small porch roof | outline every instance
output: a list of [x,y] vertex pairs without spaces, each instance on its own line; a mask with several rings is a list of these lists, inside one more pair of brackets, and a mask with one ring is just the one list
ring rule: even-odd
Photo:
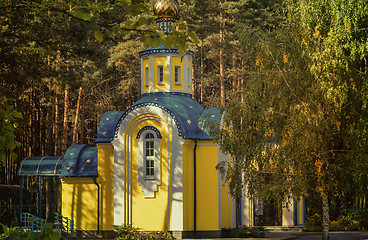
[[21,161],[18,173],[19,176],[36,176],[55,177],[60,175],[62,166],[62,161],[63,157],[61,156],[46,156],[42,157],[27,157]]

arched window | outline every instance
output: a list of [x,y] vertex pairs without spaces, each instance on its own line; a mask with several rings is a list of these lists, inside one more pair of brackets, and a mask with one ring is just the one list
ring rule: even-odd
[[155,136],[151,133],[150,132],[146,134],[144,138],[143,150],[144,156],[144,164],[145,174],[145,178],[153,178],[155,175]]
[[162,136],[160,132],[156,127],[152,126],[146,126],[139,130],[137,135],[138,147],[138,183],[141,187],[145,198],[153,198],[157,190],[157,186],[161,184],[161,160],[160,156],[161,146],[161,140]]

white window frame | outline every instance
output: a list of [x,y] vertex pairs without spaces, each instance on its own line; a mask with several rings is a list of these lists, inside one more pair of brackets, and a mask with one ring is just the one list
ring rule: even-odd
[[149,84],[149,67],[145,67],[145,86],[148,86]]
[[179,66],[175,66],[174,69],[174,81],[176,85],[181,85],[181,67]]
[[155,137],[153,133],[149,132],[148,132],[142,137],[144,137],[143,142],[144,142],[143,146],[144,166],[144,178],[147,179],[154,179],[155,175],[155,148]]
[[[140,185],[145,198],[154,198],[157,191],[157,186],[161,185],[161,157],[160,159],[161,140],[155,131],[150,129],[146,129],[140,133],[140,137],[137,137],[138,143],[138,184]],[[153,156],[146,156],[146,143],[153,140],[153,152],[154,152]],[[149,175],[146,174],[147,168],[147,160],[153,161],[153,165],[154,169],[153,171],[153,175],[149,174]],[[154,138],[147,139],[146,137],[148,134],[152,134]]]
[[157,84],[164,84],[164,69],[163,65],[159,65],[158,67],[157,65]]

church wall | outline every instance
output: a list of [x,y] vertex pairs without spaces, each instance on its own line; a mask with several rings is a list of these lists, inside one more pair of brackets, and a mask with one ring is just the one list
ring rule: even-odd
[[188,58],[188,64],[187,68],[188,74],[188,92],[190,92],[191,94],[192,90],[192,77],[193,79],[192,72],[192,63],[191,58]]
[[[168,230],[169,226],[168,226],[170,202],[168,193],[169,189],[169,176],[168,172],[169,168],[168,163],[168,146],[167,144],[168,134],[164,127],[161,124],[154,120],[144,120],[135,125],[131,133],[131,143],[132,151],[131,160],[132,164],[131,169],[131,186],[132,190],[131,201],[132,205],[131,208],[132,222],[134,226],[140,227],[144,230],[151,231]],[[140,129],[146,126],[154,126],[159,130],[162,136],[160,147],[160,183],[157,187],[157,191],[153,193],[153,197],[145,197],[143,191],[142,187],[138,182],[138,176],[145,173],[138,171],[138,152],[142,150],[138,148],[138,142],[136,137]]]
[[[218,163],[218,146],[211,141],[198,141],[196,152],[196,198],[196,231],[216,231],[220,230],[220,225],[219,223],[221,207],[219,203],[219,174],[215,167]],[[184,231],[194,231],[194,174],[194,148],[195,144],[193,140],[187,140],[183,146],[183,196],[184,202]]]
[[219,209],[218,190],[219,192],[218,179],[218,172],[216,169],[218,162],[218,146],[210,142],[199,142],[197,149],[197,229],[202,231],[206,231],[219,230],[219,211],[215,211]]
[[[148,91],[149,89],[149,58],[145,58],[147,59],[142,59],[142,69],[141,74],[142,78],[141,82],[143,90],[142,92],[144,91]],[[146,72],[145,68],[148,68],[148,72]],[[145,75],[148,74],[148,76]],[[148,80],[148,82],[145,81]]]
[[[183,231],[183,209],[182,154],[182,150],[181,146],[184,141],[178,134],[176,125],[172,118],[163,109],[150,106],[145,106],[132,111],[124,120],[120,125],[117,137],[113,142],[115,159],[114,166],[115,177],[114,180],[114,225],[120,225],[124,223],[128,224],[132,224],[145,230],[162,230]],[[143,142],[137,139],[137,133],[147,126],[151,126],[157,129],[161,133],[162,137],[160,141],[160,155],[162,165],[159,177],[160,181],[156,178],[152,181],[145,181],[138,173],[138,169],[143,167],[142,159],[143,153],[143,147],[138,147]],[[153,213],[147,216],[147,211],[143,210],[142,207]]]
[[[184,75],[184,71],[181,71],[180,77],[181,81],[181,84],[179,85],[175,83],[175,79],[176,78],[172,77],[172,81],[171,85],[173,90],[184,90],[184,84],[185,80]],[[172,59],[172,72],[174,76],[175,70],[175,66],[181,66],[179,67],[184,68],[184,62],[180,56],[177,57],[173,56]]]
[[[62,215],[75,221],[76,230],[91,231],[97,231],[97,216],[98,192],[97,187],[92,178],[62,178]],[[96,180],[100,187],[100,214],[99,223],[100,231],[112,231],[114,209],[113,200],[114,193],[113,182],[113,146],[109,143],[107,144],[98,144],[98,172],[99,176]]]
[[[229,192],[229,189],[224,178],[219,174],[220,181],[219,186],[220,184],[220,191],[221,199],[220,197],[221,205],[221,228],[231,228],[235,226],[234,218],[234,214],[233,213],[235,209],[234,206],[234,200],[231,196]],[[229,162],[228,157],[229,159],[229,156],[224,154],[220,151],[219,152],[219,162],[224,161]]]
[[114,198],[114,151],[113,146],[109,143],[101,144],[97,144],[98,158],[98,171],[99,177],[97,178],[97,182],[100,186],[100,228],[105,231],[110,231],[114,229],[112,228],[114,217],[114,206],[113,202]]
[[[167,88],[167,70],[168,72],[167,65],[167,57],[165,56],[161,56],[163,57],[154,57],[154,67],[153,65],[154,73],[154,90],[166,90]],[[163,82],[162,84],[158,84],[157,71],[157,66],[159,66],[162,65],[163,67]]]
[[62,215],[69,218],[74,220],[76,230],[80,230],[87,231],[97,230],[97,186],[93,183],[93,179],[89,178],[61,178],[62,184]]
[[183,146],[183,219],[184,217],[183,230],[186,231],[194,231],[194,217],[193,219],[194,213],[194,187],[193,189],[194,183],[194,158],[193,154],[194,148],[194,141],[187,140]]

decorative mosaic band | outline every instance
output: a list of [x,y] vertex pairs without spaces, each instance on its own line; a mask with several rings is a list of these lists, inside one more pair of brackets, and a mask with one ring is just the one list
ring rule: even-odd
[[[179,53],[178,49],[174,48],[169,49],[165,48],[166,49],[156,49],[144,50],[139,53],[139,55],[141,58],[148,55],[154,54],[158,54],[165,53],[165,54],[170,53],[175,54],[179,54]],[[187,55],[191,55],[193,58],[194,54],[192,51],[189,51],[185,54]]]
[[146,126],[141,129],[140,130],[137,135],[137,139],[139,139],[140,138],[142,133],[147,130],[151,130],[155,132],[157,137],[158,138],[162,138],[162,136],[160,132],[156,127],[152,126]]
[[[185,129],[181,127],[178,121],[178,120],[172,112],[167,108],[157,103],[140,103],[142,104],[138,104],[131,107],[125,112],[118,122],[118,123],[115,129],[114,138],[116,138],[117,138],[119,129],[122,122],[125,118],[128,115],[133,111],[139,108],[146,106],[151,106],[160,108],[167,112],[173,119],[174,120],[178,130],[178,135],[182,137],[184,139],[186,138],[184,134],[183,136],[183,132],[185,132]],[[111,138],[110,137],[110,141],[114,140]]]
[[184,96],[192,98],[192,94],[179,92],[154,92],[152,93],[145,93],[141,96],[143,97],[145,96],[156,95],[175,95]]

